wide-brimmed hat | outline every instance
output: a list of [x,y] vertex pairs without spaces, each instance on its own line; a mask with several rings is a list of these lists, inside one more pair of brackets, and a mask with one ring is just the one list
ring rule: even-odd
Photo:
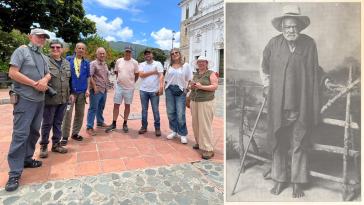
[[296,5],[287,5],[283,7],[282,12],[282,16],[277,17],[273,19],[272,20],[272,24],[274,28],[280,32],[282,32],[282,21],[284,18],[291,17],[295,18],[301,21],[301,30],[303,30],[309,26],[310,24],[310,20],[308,16],[305,16],[301,15],[300,7]]
[[191,62],[191,65],[196,68],[199,68],[197,62],[197,61],[202,60],[208,61],[207,69],[208,67],[208,69],[213,67],[214,66],[214,62],[213,62],[209,60],[204,56],[199,56],[198,59],[195,60]]

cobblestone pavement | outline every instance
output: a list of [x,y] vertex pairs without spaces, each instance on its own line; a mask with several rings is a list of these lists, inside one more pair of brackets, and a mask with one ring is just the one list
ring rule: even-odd
[[224,169],[222,164],[207,160],[200,162],[179,164],[175,165],[129,171],[117,173],[113,173],[67,180],[53,181],[48,182],[22,186],[17,190],[13,192],[7,192],[3,189],[0,190],[0,202],[5,205],[25,205],[29,204],[33,205],[52,204],[83,205],[98,204],[111,205],[118,204],[122,205],[133,204],[156,204],[181,205],[196,204],[200,205],[209,204],[223,204],[223,183]]

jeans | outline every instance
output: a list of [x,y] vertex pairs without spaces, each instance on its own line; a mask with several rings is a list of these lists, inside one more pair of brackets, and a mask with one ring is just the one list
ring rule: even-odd
[[94,89],[91,89],[89,99],[90,97],[90,105],[88,110],[87,119],[87,128],[92,128],[94,127],[94,123],[95,115],[97,120],[97,125],[104,123],[103,113],[105,106],[107,96],[107,92],[105,91],[103,95],[100,91],[96,96],[94,93]]
[[41,126],[42,133],[42,137],[40,143],[41,144],[49,144],[49,137],[51,129],[53,130],[52,143],[54,144],[60,141],[62,136],[62,131],[61,126],[62,128],[62,122],[66,112],[67,104],[68,103],[63,103],[65,104],[53,105],[46,105],[44,108],[42,127]]
[[178,88],[180,87],[171,85],[165,90],[166,98],[166,105],[169,124],[170,129],[175,132],[182,136],[186,136],[188,133],[186,123],[186,119],[185,115],[186,107],[185,103],[186,101],[186,95],[183,91],[182,95],[176,96],[172,94],[171,89],[180,89]]
[[24,164],[31,162],[35,150],[36,144],[40,136],[39,132],[43,115],[44,105],[44,101],[36,102],[29,101],[19,96],[19,102],[14,106],[13,117],[14,115],[13,124],[13,133],[9,151],[8,154],[8,162],[10,169],[9,173],[9,177],[18,177],[21,175],[24,168]]
[[154,127],[156,128],[160,128],[160,124],[159,105],[159,96],[157,96],[156,97],[155,92],[147,92],[140,90],[140,96],[142,108],[142,127],[147,127],[148,125],[148,113],[149,99],[151,102],[151,104],[154,117]]

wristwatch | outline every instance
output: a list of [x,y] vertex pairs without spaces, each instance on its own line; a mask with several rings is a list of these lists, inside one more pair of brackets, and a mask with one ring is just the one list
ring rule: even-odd
[[185,88],[184,90],[188,90],[186,91],[189,92],[189,89]]

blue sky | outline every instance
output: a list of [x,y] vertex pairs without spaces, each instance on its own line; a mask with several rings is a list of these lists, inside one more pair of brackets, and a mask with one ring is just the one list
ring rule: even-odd
[[170,49],[172,46],[172,30],[176,31],[175,36],[174,47],[179,47],[179,43],[180,27],[179,23],[181,20],[181,8],[177,5],[183,0],[155,0],[151,1],[139,0],[84,0],[83,6],[86,11],[86,17],[96,22],[97,32],[100,35],[110,41],[123,41],[141,44],[162,49]]

